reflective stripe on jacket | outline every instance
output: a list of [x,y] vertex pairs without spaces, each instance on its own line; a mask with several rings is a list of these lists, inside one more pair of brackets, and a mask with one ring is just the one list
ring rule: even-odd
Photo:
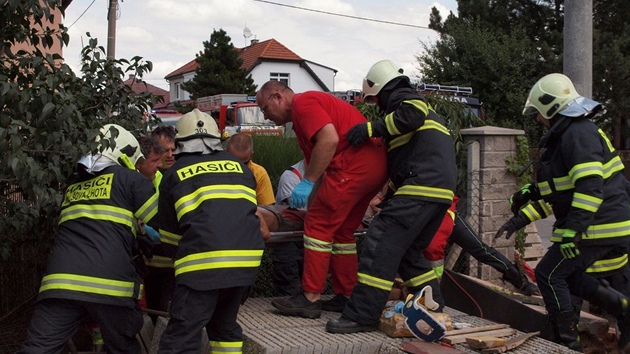
[[51,298],[62,298],[116,305],[133,305],[140,294],[141,280],[132,262],[132,252],[135,242],[136,218],[141,220],[149,215],[154,214],[157,207],[157,201],[151,197],[156,193],[152,183],[138,172],[116,165],[106,168],[93,178],[70,185],[65,192],[60,218],[58,232],[52,247],[40,289],[38,299]]
[[559,119],[550,130],[552,134],[546,146],[546,150],[536,168],[536,180],[543,199],[552,206],[556,220],[551,242],[561,242],[563,230],[570,229],[581,233],[581,243],[607,244],[622,243],[630,236],[630,209],[625,189],[624,167],[617,153],[606,136],[594,123],[583,117]]
[[254,282],[264,249],[259,220],[255,214],[257,205],[255,189],[256,183],[252,172],[232,155],[221,151],[210,154],[183,154],[177,157],[176,163],[165,172],[160,187],[160,194],[158,223],[163,247],[167,254],[174,257],[174,265],[177,282],[197,290],[209,290],[240,286],[250,286]]
[[453,141],[443,119],[435,113],[431,107],[413,90],[404,88],[394,91],[389,98],[387,105],[388,112],[383,120],[379,120],[372,123],[373,128],[377,135],[383,137],[388,145],[388,170],[392,183],[396,190],[395,195],[399,196],[403,195],[440,203],[451,204],[454,196],[454,190],[456,186],[456,173],[455,155]]

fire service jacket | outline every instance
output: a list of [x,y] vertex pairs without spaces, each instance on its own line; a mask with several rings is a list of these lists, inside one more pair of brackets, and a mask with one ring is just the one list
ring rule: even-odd
[[581,243],[587,243],[604,245],[628,242],[630,235],[630,211],[625,186],[624,165],[606,135],[593,123],[584,117],[562,119],[552,126],[544,139],[546,149],[536,169],[536,180],[542,199],[552,207],[556,220],[551,242],[561,242],[564,230],[570,229],[581,233]]
[[117,165],[105,168],[95,176],[69,186],[65,193],[60,216],[58,233],[53,244],[39,292],[38,300],[49,298],[60,298],[123,306],[133,306],[140,293],[141,280],[132,261],[132,251],[135,240],[137,220],[147,220],[157,207],[157,201],[151,198],[155,192],[152,182],[138,172]]
[[387,110],[385,118],[372,123],[373,130],[377,132],[377,136],[382,136],[388,145],[388,173],[396,196],[400,195],[413,196],[423,200],[447,204],[452,204],[456,182],[456,165],[453,141],[443,119],[412,89],[399,89],[392,93],[387,103]]
[[257,208],[255,187],[256,183],[252,172],[232,155],[222,151],[210,154],[183,154],[178,157],[176,163],[164,173],[160,186],[158,220],[163,248],[174,258],[176,284],[181,284],[200,291],[253,285],[265,245],[260,230],[260,222],[255,213]]

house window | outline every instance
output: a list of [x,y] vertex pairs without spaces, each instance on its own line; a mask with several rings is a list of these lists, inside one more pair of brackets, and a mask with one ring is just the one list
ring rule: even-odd
[[277,81],[281,82],[288,86],[290,86],[289,83],[289,74],[287,73],[276,73],[272,72],[271,74],[270,72],[270,80]]
[[175,83],[175,98],[176,100],[180,100],[180,88],[181,84],[179,83]]

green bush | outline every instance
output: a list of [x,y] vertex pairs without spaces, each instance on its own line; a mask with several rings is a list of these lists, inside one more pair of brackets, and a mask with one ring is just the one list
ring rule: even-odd
[[276,191],[279,178],[284,171],[294,164],[303,159],[303,155],[295,138],[286,138],[274,136],[253,135],[254,147],[254,152],[253,161],[262,166],[266,169],[270,177],[274,192]]
[[[295,138],[287,138],[272,136],[253,135],[254,147],[254,152],[253,161],[267,169],[275,193],[277,187],[278,181],[282,173],[288,168],[303,158],[302,153]],[[257,278],[250,295],[252,297],[273,297],[275,292],[272,271],[272,265],[271,252],[268,248],[264,253]]]

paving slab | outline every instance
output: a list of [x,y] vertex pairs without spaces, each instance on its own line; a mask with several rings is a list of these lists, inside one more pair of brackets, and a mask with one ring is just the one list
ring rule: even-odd
[[[401,348],[401,343],[416,338],[391,338],[382,332],[378,331],[349,334],[333,334],[325,331],[326,321],[340,317],[340,313],[322,311],[322,316],[317,319],[308,319],[281,315],[271,304],[272,298],[250,298],[241,307],[238,318],[246,338],[243,353],[248,354],[393,354],[405,353]],[[535,337],[510,352],[514,354],[526,354],[533,353],[550,354],[577,353],[567,348],[540,338]],[[466,314],[446,306],[444,312],[450,315],[453,323],[468,323],[474,327],[478,327],[495,323],[488,320]],[[454,347],[465,353],[479,353],[463,343]]]

